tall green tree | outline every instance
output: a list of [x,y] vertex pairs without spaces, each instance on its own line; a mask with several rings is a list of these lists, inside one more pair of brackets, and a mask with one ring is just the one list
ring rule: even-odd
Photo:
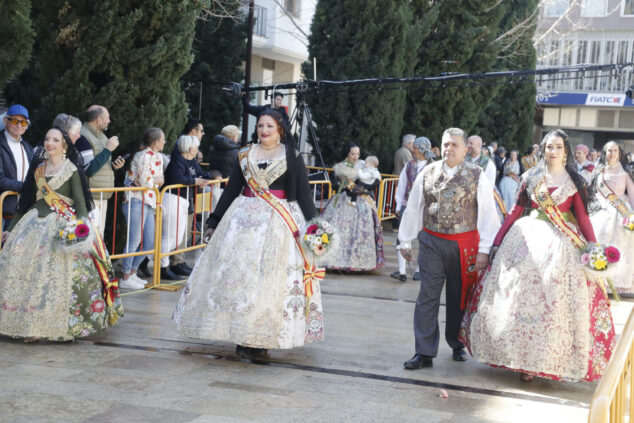
[[[417,48],[430,29],[434,16],[430,14],[416,19],[409,1],[403,0],[319,0],[314,14],[309,41],[309,60],[317,59],[318,78],[322,80],[337,80],[366,78],[411,76],[417,61]],[[381,169],[391,172],[394,152],[398,147],[403,125],[403,117],[405,106],[405,91],[367,87],[363,89],[332,89],[308,92],[307,100],[312,109],[325,161],[331,164],[343,159],[343,148],[349,142],[355,142],[360,145],[363,156],[373,154],[379,156]],[[312,64],[304,63],[304,75],[312,75]]]
[[[433,3],[438,9],[438,16],[429,35],[418,45],[417,54],[416,75],[425,77],[445,75],[456,73],[482,73],[492,70],[496,62],[499,47],[493,42],[497,34],[497,26],[503,15],[502,2],[495,0],[474,1],[470,0],[450,0],[436,1],[416,0],[411,2],[418,16],[424,17]],[[443,131],[449,127],[459,127],[469,132],[475,125],[482,109],[487,106],[499,87],[479,84],[475,81],[461,80],[422,84],[417,85],[408,90],[404,131],[426,136],[438,145]]]
[[[536,87],[532,79],[511,79],[505,81],[498,93],[485,109],[480,114],[478,123],[475,129],[486,141],[496,141],[508,149],[518,149],[521,156],[526,147],[532,144],[532,134],[535,106]],[[496,70],[521,70],[534,69],[536,65],[536,54],[532,40],[537,22],[537,9],[539,0],[509,0],[504,2],[505,12],[504,17],[499,26],[500,32],[495,41],[500,46]]]
[[160,127],[165,131],[167,139],[173,141],[186,122],[187,106],[180,79],[189,68],[193,59],[191,51],[196,19],[205,3],[201,0],[106,0],[99,2],[89,2],[77,0],[52,0],[33,4],[32,15],[37,34],[31,64],[11,86],[8,94],[12,99],[23,103],[32,110],[34,125],[31,138],[39,139],[57,113],[64,112],[80,115],[91,104],[100,104],[109,108],[112,121],[110,133],[118,134],[123,148],[140,140],[143,130],[150,126]]
[[21,71],[26,65],[30,57],[35,36],[30,17],[31,4],[31,0],[24,0],[10,2],[6,1],[2,2],[2,14],[0,14],[0,52],[0,89],[4,88],[8,80]]
[[240,101],[226,96],[222,90],[222,82],[240,82],[243,78],[242,64],[245,56],[248,27],[243,16],[238,12],[240,4],[238,0],[228,6],[227,13],[234,18],[208,16],[197,21],[193,50],[195,57],[194,62],[189,70],[183,77],[187,101],[189,105],[189,112],[192,117],[199,118],[198,112],[200,107],[200,118],[207,134],[203,139],[201,150],[206,156],[214,135],[219,133],[222,127],[231,124],[239,126],[242,108]]

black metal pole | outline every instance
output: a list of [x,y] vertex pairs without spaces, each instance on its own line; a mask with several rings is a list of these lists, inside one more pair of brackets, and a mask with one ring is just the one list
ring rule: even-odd
[[[248,30],[247,47],[245,63],[245,82],[244,86],[246,92],[242,95],[249,95],[249,90],[251,79],[251,67],[252,45],[253,38],[254,14],[255,0],[249,0],[248,25]],[[246,109],[243,109],[242,122],[242,136],[241,143],[243,146],[247,144],[248,134],[248,127],[249,115]]]

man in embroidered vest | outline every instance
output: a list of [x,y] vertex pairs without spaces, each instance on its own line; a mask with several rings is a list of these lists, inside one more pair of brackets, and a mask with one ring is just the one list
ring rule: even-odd
[[417,237],[419,241],[419,258],[421,284],[414,315],[415,355],[403,364],[406,369],[417,369],[431,366],[439,348],[439,329],[438,318],[441,292],[446,280],[446,316],[445,339],[453,351],[452,358],[456,361],[465,361],[467,357],[463,345],[458,339],[458,334],[464,312],[468,290],[476,280],[478,272],[484,270],[488,263],[488,254],[500,224],[495,208],[492,186],[482,170],[473,164],[464,161],[468,149],[466,135],[460,128],[448,128],[442,135],[442,160],[426,166],[416,179],[412,188],[399,230],[400,252],[406,259],[411,260],[411,241]]
[[[29,125],[29,115],[27,110],[23,105],[15,104],[9,108],[3,120],[5,128],[4,131],[0,131],[0,194],[5,191],[12,191],[19,192],[28,172],[30,162],[33,157],[33,150],[29,143],[24,140],[22,136],[26,131]],[[15,213],[17,202],[17,196],[11,195],[4,200],[2,211],[3,227],[0,229],[5,230],[9,225]]]
[[[114,136],[109,138],[104,134],[110,122],[109,112],[104,106],[92,105],[86,110],[85,122],[81,129],[81,136],[74,145],[83,158],[86,174],[89,178],[90,188],[114,188],[114,171],[120,168],[125,164],[125,160],[119,156],[113,163],[111,155],[119,144],[118,137]],[[93,195],[95,207],[91,214],[93,222],[103,237],[107,208],[107,202],[113,193],[99,193]]]
[[[412,186],[417,176],[427,164],[431,162],[436,156],[431,150],[431,143],[429,139],[425,137],[420,137],[415,139],[412,151],[414,159],[405,166],[400,174],[395,196],[396,204],[396,215],[401,216],[405,210]],[[402,282],[407,280],[406,271],[406,261],[402,254],[397,254],[399,268],[389,276]],[[418,267],[413,276],[413,280],[420,280]],[[397,238],[397,249],[399,242]]]

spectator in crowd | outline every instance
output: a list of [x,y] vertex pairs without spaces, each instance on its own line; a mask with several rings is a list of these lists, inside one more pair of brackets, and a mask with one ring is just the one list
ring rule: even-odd
[[[162,252],[166,253],[174,250],[177,246],[184,247],[186,242],[186,229],[192,227],[193,215],[193,200],[196,189],[192,188],[173,189],[163,197],[163,215]],[[208,185],[209,175],[203,172],[195,158],[199,151],[200,141],[198,137],[190,135],[181,135],[177,141],[176,146],[180,154],[173,155],[165,173],[165,185],[173,185],[177,184],[200,187]],[[180,253],[161,259],[161,279],[174,280],[180,278],[177,276],[190,276],[192,269],[186,263],[184,254]]]
[[229,176],[234,165],[240,148],[239,139],[242,132],[236,125],[228,125],[221,129],[221,134],[215,136],[209,151],[209,161],[211,169],[219,170],[225,178]]
[[599,154],[596,149],[592,148],[589,151],[588,157],[588,161],[589,161],[596,167],[598,163],[599,155]]
[[495,152],[494,157],[494,161],[496,168],[496,186],[498,185],[503,175],[503,166],[507,156],[507,151],[503,146],[499,146]]
[[493,154],[497,153],[498,148],[498,144],[497,141],[493,141],[489,143],[489,145],[492,149],[493,150],[492,153]]
[[394,169],[393,173],[399,176],[406,164],[413,160],[413,156],[412,152],[413,148],[413,144],[416,138],[416,136],[412,134],[406,134],[402,139],[402,145],[396,152],[394,158]]
[[490,158],[490,152],[488,148],[486,147],[482,147],[481,149],[481,153],[482,155]]
[[531,168],[537,165],[538,161],[537,154],[539,150],[539,145],[532,145],[527,148],[524,155],[521,160],[521,163],[524,171],[528,171]]
[[523,172],[518,157],[518,150],[514,150],[510,152],[509,156],[505,162],[503,168],[503,176],[500,182],[500,187],[499,189],[502,195],[507,211],[510,211],[515,203],[517,193],[519,186],[520,176]]
[[197,154],[196,155],[196,161],[200,166],[203,161],[203,153],[199,150]]
[[[128,238],[123,253],[127,253],[153,249],[155,232],[155,212],[157,204],[155,191],[149,190],[145,192],[138,191],[126,192],[126,199],[122,205],[124,215],[128,224]],[[129,183],[137,187],[154,188],[159,188],[164,184],[163,169],[163,158],[160,153],[165,145],[165,137],[163,131],[158,128],[148,128],[143,135],[143,141],[144,149],[136,153],[130,167],[127,177]],[[136,272],[144,257],[144,255],[122,258],[122,268],[123,276],[119,286],[124,288],[139,289],[145,287],[145,282],[137,276]]]
[[54,129],[56,127],[61,129],[67,133],[73,144],[76,144],[77,140],[81,137],[81,133],[82,123],[77,117],[63,113],[56,115],[52,125]]
[[478,165],[482,169],[492,185],[495,185],[496,171],[496,165],[492,162],[490,158],[482,154],[482,148],[483,142],[481,137],[477,135],[472,135],[467,139],[468,149],[468,153],[464,160]]
[[[109,138],[104,133],[107,129],[110,122],[109,112],[104,106],[92,105],[86,110],[85,121],[81,129],[81,135],[74,144],[82,157],[86,174],[89,178],[90,187],[106,189],[114,187],[114,171],[124,166],[125,161],[121,156],[112,162],[112,154],[120,144],[117,135]],[[107,192],[94,195],[95,207],[91,213],[92,220],[102,236],[104,232],[108,200],[113,194]]]
[[[23,105],[15,104],[9,108],[3,120],[5,130],[0,132],[0,193],[7,191],[21,192],[20,191],[29,169],[29,164],[33,157],[33,150],[30,144],[24,140],[22,136],[26,131],[30,123],[28,111]],[[17,196],[12,195],[6,198],[3,204],[2,213],[3,224],[1,229],[6,229],[9,225],[15,213],[18,200]]]
[[275,92],[273,95],[273,104],[268,104],[260,106],[251,105],[248,100],[247,93],[243,93],[242,100],[243,106],[249,114],[254,115],[257,119],[264,110],[271,109],[276,111],[281,114],[287,128],[291,128],[290,120],[288,115],[286,106],[283,106],[283,101],[284,95],[280,92]]
[[591,181],[591,176],[595,166],[593,163],[588,160],[589,147],[583,144],[580,144],[574,147],[574,157],[577,167],[578,173],[582,175],[587,181]]
[[[415,180],[418,174],[430,163],[437,157],[431,150],[431,143],[429,139],[425,137],[417,137],[413,144],[413,151],[414,159],[406,165],[400,174],[395,196],[397,216],[402,216],[406,208],[408,199]],[[406,270],[407,266],[406,260],[403,255],[398,253],[398,248],[399,242],[397,238],[397,248],[398,270],[394,272],[389,276],[402,282],[407,280]],[[412,277],[415,281],[420,280],[418,266]]]
[[[188,135],[197,137],[201,143],[205,133],[204,128],[201,122],[197,119],[189,117],[187,122],[184,128],[182,135]],[[173,151],[178,150],[178,147],[175,146]]]

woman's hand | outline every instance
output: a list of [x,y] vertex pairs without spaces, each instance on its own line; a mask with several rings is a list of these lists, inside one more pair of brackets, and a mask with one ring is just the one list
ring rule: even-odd
[[212,182],[207,180],[206,180],[202,178],[195,178],[195,185],[198,186],[205,186],[210,184]]
[[208,226],[203,235],[203,241],[208,244],[215,230],[214,228],[209,227]]
[[489,264],[492,264],[495,256],[496,255],[499,248],[499,246],[495,246],[495,244],[490,250],[488,258]]

